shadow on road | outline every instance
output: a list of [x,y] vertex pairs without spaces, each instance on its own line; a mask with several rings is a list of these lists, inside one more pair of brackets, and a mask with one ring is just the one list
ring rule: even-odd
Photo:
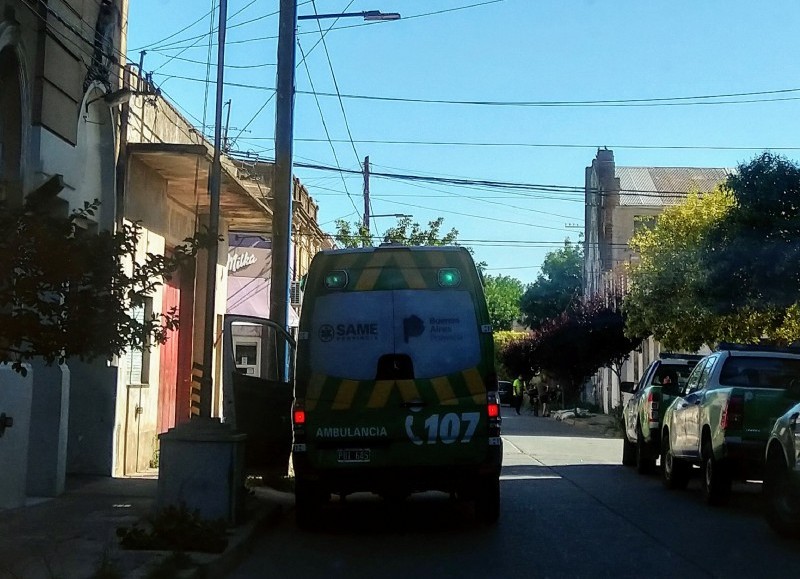
[[413,495],[404,501],[388,500],[366,493],[359,493],[349,496],[343,501],[335,497],[319,511],[319,516],[313,530],[319,533],[365,535],[392,535],[412,533],[448,534],[473,532],[477,529],[490,527],[475,522],[472,504],[468,501],[458,500],[445,493],[429,492]]

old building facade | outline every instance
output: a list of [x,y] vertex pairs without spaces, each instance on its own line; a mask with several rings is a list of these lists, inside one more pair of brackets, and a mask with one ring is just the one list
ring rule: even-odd
[[[147,254],[167,255],[187,238],[208,226],[209,206],[208,183],[213,147],[140,73],[137,66],[125,62],[127,0],[0,0],[0,201],[19,205],[33,190],[48,195],[64,213],[99,199],[101,208],[85,225],[92,230],[113,230],[126,223],[140,223],[142,231],[134,260],[145,260]],[[86,363],[71,359],[63,367],[34,367],[17,394],[24,404],[14,406],[15,425],[0,442],[0,471],[19,473],[14,501],[26,495],[52,496],[63,492],[66,473],[118,476],[148,469],[156,457],[158,434],[190,418],[197,405],[204,342],[214,342],[212,415],[222,415],[221,334],[227,307],[227,242],[222,242],[214,274],[216,292],[213,311],[206,312],[206,252],[156,289],[146,306],[130,313],[139,317],[176,309],[181,326],[164,345],[145,352],[131,351],[114,360]],[[220,234],[226,241],[233,232],[247,232],[268,238],[271,232],[270,187],[259,189],[242,165],[223,155]],[[316,206],[301,183],[295,182],[295,280],[299,278],[311,257],[327,240],[316,222]],[[0,413],[17,403],[3,398],[12,388],[0,388]],[[202,335],[206,315],[214,316],[214,336]],[[17,376],[1,374],[0,383],[20,382]],[[0,509],[7,489],[0,484]]]
[[[613,150],[601,149],[585,171],[584,292],[586,297],[599,296],[616,303],[628,290],[628,268],[637,261],[637,256],[629,246],[630,239],[640,227],[648,227],[665,208],[678,203],[691,191],[702,193],[711,191],[725,180],[731,170],[724,168],[669,167],[617,167]],[[619,379],[610,369],[599,371],[593,381],[593,392],[586,393],[608,412],[622,400],[619,388]],[[631,356],[622,367],[622,381],[636,381],[650,362],[657,357],[661,350],[660,344],[650,336]]]

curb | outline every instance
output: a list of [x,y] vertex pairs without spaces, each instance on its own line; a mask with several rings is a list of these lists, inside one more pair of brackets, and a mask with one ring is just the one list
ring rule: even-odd
[[281,518],[285,511],[283,505],[273,504],[259,506],[249,522],[238,529],[224,552],[205,562],[199,562],[196,567],[181,574],[181,578],[190,579],[204,579],[222,577],[234,570],[251,552],[258,535],[257,531]]

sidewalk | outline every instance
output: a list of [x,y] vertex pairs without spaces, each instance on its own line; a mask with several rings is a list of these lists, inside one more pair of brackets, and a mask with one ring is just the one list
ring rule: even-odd
[[[117,577],[134,578],[147,577],[153,568],[169,556],[168,552],[121,550],[115,533],[118,527],[129,527],[150,514],[156,499],[157,480],[154,476],[135,478],[74,477],[67,478],[67,491],[54,499],[32,499],[26,507],[0,512],[0,579],[78,579],[94,577]],[[293,505],[293,495],[265,487],[257,487],[248,502],[246,522],[230,531],[228,548],[221,554],[190,553],[194,569],[181,572],[180,577],[219,577],[236,566],[247,553],[257,530],[264,524],[278,517]],[[107,574],[98,574],[103,569]]]

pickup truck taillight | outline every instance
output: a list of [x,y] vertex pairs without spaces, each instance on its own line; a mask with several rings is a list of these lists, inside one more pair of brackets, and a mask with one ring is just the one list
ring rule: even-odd
[[744,406],[744,397],[741,395],[732,395],[727,401],[720,417],[720,428],[724,430],[734,430],[741,429],[743,424]]
[[655,395],[652,391],[648,393],[646,405],[647,414],[649,421],[658,421],[659,417],[659,402],[660,396]]

